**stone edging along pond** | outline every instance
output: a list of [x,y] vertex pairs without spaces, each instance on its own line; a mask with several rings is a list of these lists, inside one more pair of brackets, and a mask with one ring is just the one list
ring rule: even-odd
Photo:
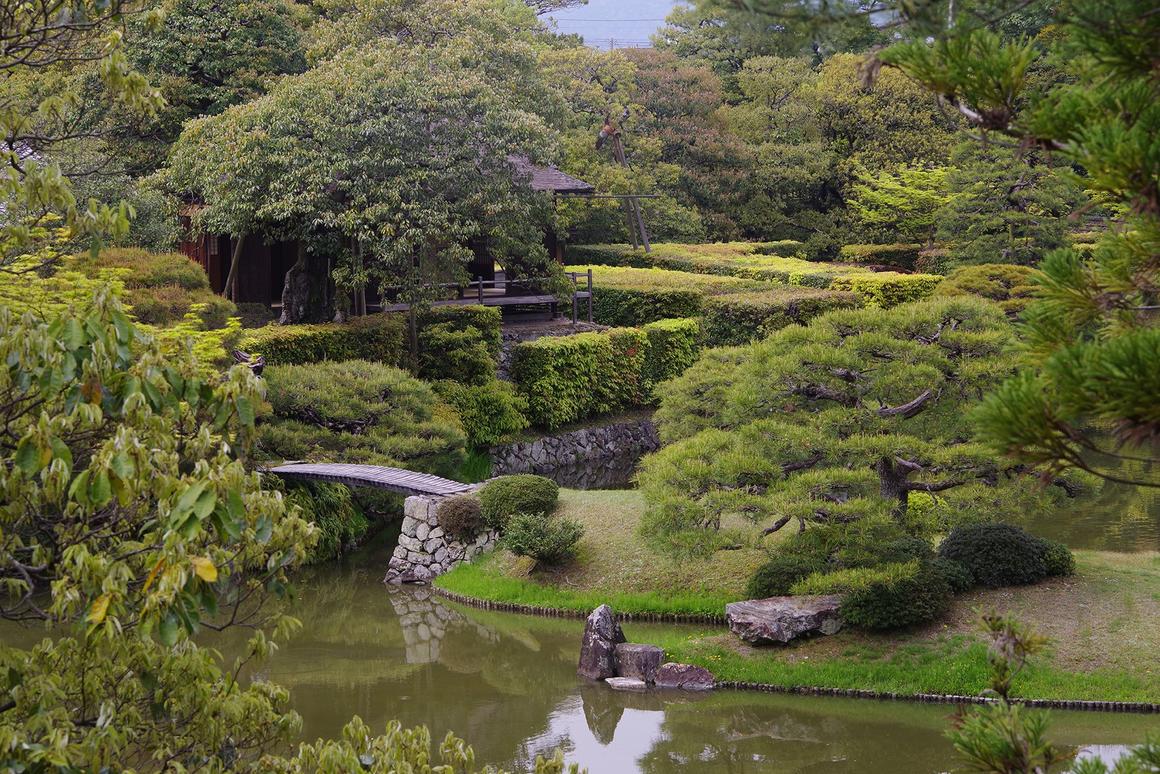
[[[787,686],[739,681],[717,681],[716,688],[808,696],[824,696],[924,703],[961,704],[987,704],[995,701],[986,697],[929,693],[909,694],[869,690],[804,686]],[[1151,714],[1160,714],[1160,703],[1136,702],[1015,698],[1012,702],[1034,708]],[[438,595],[451,601],[479,609],[555,618],[584,619],[588,614],[580,611],[486,600],[457,593],[432,585],[432,589]],[[687,624],[726,625],[725,616],[710,614],[655,613],[617,613],[617,619],[626,621]]]

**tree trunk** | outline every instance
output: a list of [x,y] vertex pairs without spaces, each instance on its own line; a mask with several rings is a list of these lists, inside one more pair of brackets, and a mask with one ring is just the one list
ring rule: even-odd
[[238,273],[241,253],[244,245],[246,234],[240,234],[236,239],[232,253],[229,271],[223,287],[223,296],[232,301],[237,301],[237,291]]
[[896,503],[891,512],[899,519],[906,514],[908,503],[908,494],[907,481],[909,473],[896,464],[892,459],[883,457],[874,465],[880,481],[880,493],[883,498]]
[[330,287],[329,264],[325,257],[309,253],[301,241],[298,245],[297,260],[286,273],[282,296],[282,312],[279,322],[283,324],[324,322],[332,317]]

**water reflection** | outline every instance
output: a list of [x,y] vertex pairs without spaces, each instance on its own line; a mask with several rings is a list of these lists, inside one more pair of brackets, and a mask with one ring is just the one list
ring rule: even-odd
[[[265,666],[266,676],[291,688],[294,705],[304,717],[307,738],[335,734],[354,713],[378,728],[396,716],[407,724],[427,724],[438,738],[450,728],[472,741],[479,759],[526,771],[537,754],[561,747],[594,774],[700,772],[938,772],[953,768],[952,749],[943,736],[949,708],[940,706],[794,697],[726,691],[708,694],[619,693],[576,677],[574,670],[582,623],[479,611],[450,604],[425,589],[387,587],[379,582],[387,553],[368,550],[343,567],[323,569],[303,581],[302,600],[296,612],[304,620],[304,631]],[[1138,716],[1057,713],[1052,736],[1061,743],[1111,746],[1141,740],[1156,719]],[[654,626],[628,625],[629,638],[646,642]]]

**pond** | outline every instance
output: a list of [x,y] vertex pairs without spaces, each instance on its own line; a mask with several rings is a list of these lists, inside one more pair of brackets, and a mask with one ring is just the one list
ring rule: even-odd
[[[943,735],[951,710],[948,706],[786,696],[730,691],[699,695],[672,693],[624,694],[574,675],[583,622],[478,611],[444,601],[425,588],[383,586],[388,544],[365,548],[343,563],[313,571],[301,579],[297,612],[305,629],[262,668],[262,675],[291,689],[294,707],[303,715],[306,738],[334,735],[356,713],[378,730],[393,717],[408,725],[427,724],[437,740],[450,729],[472,742],[479,760],[525,771],[537,755],[560,747],[594,774],[629,772],[941,772],[954,767],[953,751]],[[1147,729],[1156,727],[1156,717],[1056,712],[1051,735],[1058,742],[1091,748],[1091,753],[1114,757],[1123,744],[1142,740]],[[630,640],[648,642],[651,625],[625,625]]]

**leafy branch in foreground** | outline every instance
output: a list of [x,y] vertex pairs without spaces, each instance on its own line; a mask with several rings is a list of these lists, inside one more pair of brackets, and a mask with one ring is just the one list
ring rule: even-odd
[[1111,770],[1098,758],[1076,759],[1078,750],[1056,746],[1046,738],[1050,718],[1047,712],[1029,710],[1010,700],[1010,693],[1015,679],[1027,664],[1028,659],[1043,650],[1048,641],[1012,618],[988,612],[982,618],[982,627],[990,639],[988,657],[991,670],[990,686],[986,693],[995,702],[958,714],[954,727],[948,734],[956,749],[970,770],[992,774],[1049,774],[1053,771],[1070,771],[1077,774],[1147,774],[1160,771],[1160,744],[1148,741],[1121,757]]

